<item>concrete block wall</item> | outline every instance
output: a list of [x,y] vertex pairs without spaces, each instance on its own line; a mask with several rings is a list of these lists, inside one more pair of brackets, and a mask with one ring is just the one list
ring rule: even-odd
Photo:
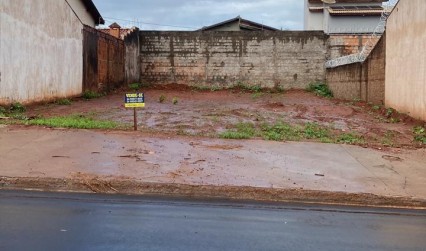
[[377,104],[384,104],[385,82],[385,71],[386,49],[386,34],[384,34],[366,60],[362,63],[355,63],[334,68],[327,69],[327,82],[335,97],[341,99],[351,100],[358,99]]
[[228,86],[240,82],[251,85],[260,85],[264,87],[280,86],[284,88],[306,88],[312,81],[325,81],[325,71],[324,64],[327,53],[327,45],[328,37],[322,32],[299,32],[289,31],[267,32],[228,32],[224,31],[204,32],[179,32],[141,31],[139,39],[140,43],[140,57],[141,81],[152,83],[178,83],[190,85],[217,85]]
[[[333,59],[348,55],[359,53],[363,47],[370,39],[370,35],[355,35],[339,34],[330,35],[329,42],[329,59]],[[375,38],[371,40],[374,45],[378,42],[379,38]]]

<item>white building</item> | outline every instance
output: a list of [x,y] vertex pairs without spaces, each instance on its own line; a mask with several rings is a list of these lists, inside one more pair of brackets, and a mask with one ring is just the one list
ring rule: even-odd
[[93,26],[105,23],[91,0],[0,0],[0,105],[15,102],[27,103],[51,100],[58,98],[80,95],[82,91],[83,71],[83,25]]
[[[304,30],[322,30],[328,34],[365,34],[372,33],[379,23],[381,15],[383,11],[382,3],[389,0],[336,0],[332,1],[312,0],[305,0],[304,15]],[[326,3],[328,2],[336,2],[334,3]]]

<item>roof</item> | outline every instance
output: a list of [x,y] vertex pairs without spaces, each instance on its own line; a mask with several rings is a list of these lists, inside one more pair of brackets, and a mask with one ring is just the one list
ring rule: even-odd
[[[133,28],[120,28],[120,38],[123,39],[128,35],[139,28],[135,27],[131,27]],[[110,34],[110,32],[111,28],[98,28],[96,29],[104,33],[109,34]]]
[[383,7],[379,6],[332,6],[334,7],[329,7],[329,11],[330,15],[335,16],[357,16],[361,15],[366,16],[380,16],[384,10]]
[[205,31],[212,30],[221,26],[223,26],[231,23],[238,22],[241,30],[264,30],[277,31],[278,29],[268,26],[244,19],[239,16],[235,17],[237,18],[234,18],[215,24],[201,28],[199,31]]
[[83,4],[85,5],[86,9],[91,15],[94,18],[95,22],[96,25],[103,24],[105,24],[105,21],[99,12],[92,0],[82,0]]
[[122,27],[115,22],[113,23],[109,26],[109,28],[114,29],[119,29]]
[[[353,4],[362,3],[377,3],[386,2],[390,0],[336,0],[336,3],[355,3]],[[308,0],[309,3],[317,4],[321,4],[323,3],[322,0]]]

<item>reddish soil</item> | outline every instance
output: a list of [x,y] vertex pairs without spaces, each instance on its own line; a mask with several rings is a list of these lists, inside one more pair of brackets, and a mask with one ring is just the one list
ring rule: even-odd
[[[163,85],[142,90],[145,94],[146,108],[139,110],[139,122],[141,130],[149,132],[160,132],[192,136],[214,136],[240,122],[250,122],[258,126],[263,123],[273,123],[281,121],[293,124],[304,124],[308,122],[313,122],[330,128],[336,133],[353,133],[363,136],[366,141],[365,146],[378,148],[385,147],[422,147],[419,143],[413,142],[413,127],[424,124],[409,117],[395,112],[390,113],[387,109],[378,109],[369,104],[362,102],[354,102],[323,98],[301,90],[293,90],[282,93],[271,93],[267,92],[253,93],[242,90],[198,91],[183,85]],[[60,116],[79,113],[88,114],[98,119],[110,120],[131,125],[133,120],[133,111],[123,108],[123,95],[126,91],[121,90],[104,97],[92,100],[75,99],[70,106],[64,106],[53,104],[39,105],[28,108],[27,116]],[[160,103],[158,98],[162,95],[166,97],[165,101]],[[172,102],[173,98],[178,100],[177,105]]]

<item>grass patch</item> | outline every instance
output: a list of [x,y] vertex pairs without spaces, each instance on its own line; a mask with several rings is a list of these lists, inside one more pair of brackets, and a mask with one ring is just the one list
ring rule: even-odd
[[219,136],[220,138],[231,139],[249,139],[255,136],[256,134],[256,130],[253,124],[251,123],[239,123],[235,125],[235,129],[230,130],[220,133]]
[[298,126],[294,126],[286,123],[280,122],[278,122],[272,125],[267,123],[262,124],[261,128],[261,132],[262,136],[265,140],[281,141],[285,140],[298,141],[302,138],[301,131],[302,133],[302,128]]
[[56,104],[61,105],[71,105],[72,103],[70,99],[64,98],[62,99],[60,99],[55,102]]
[[82,94],[82,98],[86,99],[87,100],[99,98],[105,95],[102,93],[95,92],[95,91],[88,90],[86,91]]
[[336,143],[347,144],[361,144],[365,143],[364,139],[360,136],[352,133],[345,133],[338,135],[335,141]]
[[25,124],[30,125],[46,126],[53,127],[69,128],[84,129],[115,129],[120,128],[120,124],[116,123],[117,122],[110,121],[96,120],[90,117],[86,117],[85,115],[76,115],[62,116],[46,118],[38,118],[31,120],[26,121]]
[[9,108],[9,113],[22,113],[26,111],[26,109],[21,103],[17,102],[16,102],[12,104],[11,105]]
[[179,102],[177,97],[175,97],[172,99],[172,103],[175,105],[179,104],[177,103]]
[[163,103],[166,99],[166,96],[164,95],[160,95],[159,98],[159,103]]
[[319,96],[331,98],[333,95],[327,84],[319,82],[315,83],[311,83],[307,89],[307,91],[312,92]]
[[423,144],[426,144],[426,129],[424,127],[418,126],[413,129],[414,136],[414,140]]
[[252,123],[240,123],[234,126],[235,128],[219,134],[220,138],[235,139],[247,139],[255,137],[261,137],[266,140],[279,141],[290,141],[313,140],[325,143],[357,144],[364,144],[364,138],[358,135],[351,133],[347,133],[336,135],[332,133],[330,128],[314,123],[307,123],[303,125],[293,125],[279,121],[274,124],[264,123],[257,129]]

